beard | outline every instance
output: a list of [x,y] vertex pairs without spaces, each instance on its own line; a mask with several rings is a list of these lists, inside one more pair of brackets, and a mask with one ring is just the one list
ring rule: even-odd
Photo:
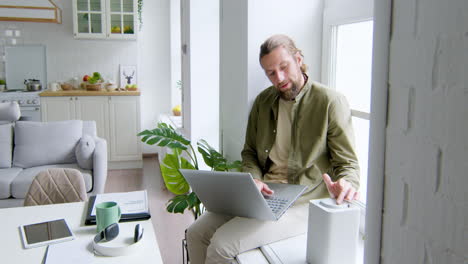
[[300,90],[297,85],[297,84],[293,82],[291,87],[292,88],[288,90],[283,92],[281,91],[279,91],[280,97],[285,100],[288,101],[294,100],[298,94],[299,94]]
[[281,98],[288,101],[294,100],[298,94],[299,94],[302,89],[302,87],[305,83],[307,79],[307,78],[302,72],[299,65],[297,63],[296,65],[295,74],[291,75],[289,80],[291,84],[291,88],[285,91],[282,91],[278,88],[277,88],[279,92]]

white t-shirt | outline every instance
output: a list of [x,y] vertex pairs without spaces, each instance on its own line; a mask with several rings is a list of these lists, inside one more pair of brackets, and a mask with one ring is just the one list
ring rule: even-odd
[[264,181],[268,182],[283,183],[287,183],[288,160],[291,141],[292,115],[292,108],[295,102],[294,100],[290,101],[287,101],[281,98],[279,101],[278,118],[276,132],[276,138],[270,153],[269,157],[272,162],[268,172],[264,176]]

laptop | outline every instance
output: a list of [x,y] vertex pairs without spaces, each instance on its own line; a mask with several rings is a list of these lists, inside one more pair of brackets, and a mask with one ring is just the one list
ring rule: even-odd
[[180,171],[205,207],[208,211],[222,214],[252,218],[263,220],[278,220],[286,211],[300,196],[307,188],[307,186],[290,184],[266,183],[275,193],[271,196],[264,196],[258,189],[250,173],[192,170],[180,169]]

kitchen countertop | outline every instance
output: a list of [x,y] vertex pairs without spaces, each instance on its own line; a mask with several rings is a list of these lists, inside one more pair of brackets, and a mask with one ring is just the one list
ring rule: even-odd
[[98,91],[76,90],[56,91],[47,91],[47,90],[40,93],[39,92],[39,96],[43,97],[64,96],[140,96],[140,92],[139,90],[135,91],[108,91],[104,90]]

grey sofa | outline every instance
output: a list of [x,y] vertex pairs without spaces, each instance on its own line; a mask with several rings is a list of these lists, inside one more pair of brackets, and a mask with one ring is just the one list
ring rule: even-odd
[[40,172],[48,168],[71,168],[78,169],[83,175],[88,195],[103,193],[107,175],[107,144],[104,139],[97,137],[95,121],[68,120],[69,121],[47,122],[17,121],[18,117],[12,116],[5,118],[5,105],[0,105],[0,208],[22,206],[25,196],[34,177]]

